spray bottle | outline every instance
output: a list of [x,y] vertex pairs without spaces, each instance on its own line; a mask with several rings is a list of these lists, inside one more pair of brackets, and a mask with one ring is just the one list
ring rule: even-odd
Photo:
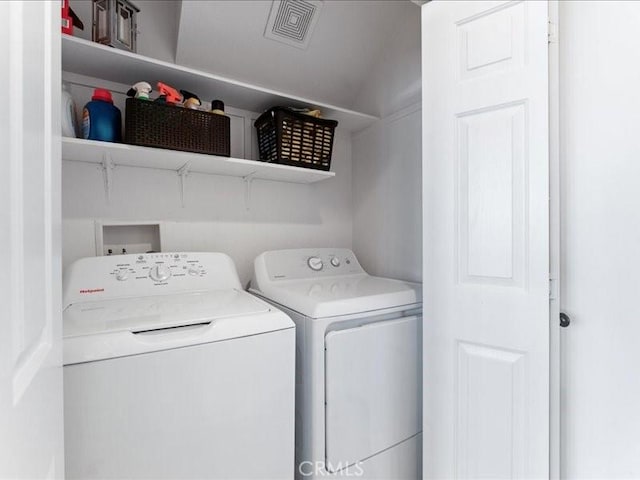
[[133,85],[127,92],[127,96],[142,100],[149,100],[149,96],[152,91],[151,85],[146,82],[142,81]]
[[160,103],[165,103],[168,105],[174,105],[182,101],[182,96],[177,90],[172,87],[161,82],[157,82],[157,87],[158,91],[161,96],[154,101]]

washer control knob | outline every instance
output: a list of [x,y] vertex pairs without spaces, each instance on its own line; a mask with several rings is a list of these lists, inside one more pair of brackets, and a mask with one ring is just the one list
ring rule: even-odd
[[171,275],[170,269],[168,267],[159,264],[152,267],[149,273],[149,276],[153,281],[160,282],[167,280]]
[[124,281],[128,280],[129,276],[129,272],[125,269],[121,269],[123,270],[118,271],[116,275],[116,279],[119,281]]
[[315,271],[319,271],[322,270],[323,266],[323,262],[322,262],[321,258],[314,256],[308,258],[307,263],[309,267],[310,268]]
[[197,267],[192,267],[188,269],[188,274],[194,276],[199,274],[200,272]]
[[330,262],[333,267],[339,267],[341,263],[339,259],[339,258],[334,256],[333,258],[332,256]]

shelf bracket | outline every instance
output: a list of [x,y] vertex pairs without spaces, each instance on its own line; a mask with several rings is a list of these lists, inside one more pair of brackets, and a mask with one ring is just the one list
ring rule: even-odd
[[100,170],[102,170],[104,181],[105,195],[107,204],[109,204],[111,200],[111,196],[113,181],[113,172],[115,165],[109,153],[103,153],[103,157],[99,167]]
[[256,172],[253,172],[243,177],[242,177],[245,184],[245,207],[248,212],[250,210],[251,200],[251,192],[252,182],[254,181]]
[[183,209],[185,206],[186,179],[189,175],[190,171],[190,166],[191,162],[187,162],[176,172],[180,178],[181,194],[181,202]]

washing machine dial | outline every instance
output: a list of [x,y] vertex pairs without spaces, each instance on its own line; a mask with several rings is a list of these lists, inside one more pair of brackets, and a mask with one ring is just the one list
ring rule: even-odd
[[124,281],[128,280],[129,276],[129,274],[128,270],[124,269],[120,270],[119,270],[116,275],[116,279],[119,281]]
[[189,267],[188,273],[189,275],[194,276],[198,275],[200,272],[200,270],[196,267],[191,267],[190,269]]
[[333,256],[335,257],[331,257],[330,262],[333,267],[339,267],[341,263],[339,259],[340,258]]
[[323,267],[323,263],[322,259],[316,256],[313,256],[308,258],[307,263],[309,267],[310,268],[315,271],[321,271]]
[[153,281],[159,282],[166,281],[171,275],[170,269],[163,265],[155,265],[150,269],[149,276]]

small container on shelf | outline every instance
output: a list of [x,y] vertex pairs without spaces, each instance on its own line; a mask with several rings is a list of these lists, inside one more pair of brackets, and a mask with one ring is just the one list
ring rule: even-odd
[[334,133],[338,122],[334,120],[316,118],[307,114],[295,112],[291,109],[282,107],[273,107],[262,114],[254,124],[257,131],[260,161],[330,171]]
[[171,105],[132,98],[128,98],[126,102],[125,125],[125,135],[124,142],[129,144],[143,146],[177,150],[230,157],[230,121],[229,117],[199,110],[189,109]]

